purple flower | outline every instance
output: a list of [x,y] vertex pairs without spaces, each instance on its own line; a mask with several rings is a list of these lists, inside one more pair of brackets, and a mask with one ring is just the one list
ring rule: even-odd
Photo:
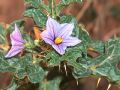
[[24,41],[20,32],[19,29],[15,23],[15,30],[10,34],[11,44],[12,44],[11,48],[7,54],[5,56],[6,58],[10,58],[16,55],[21,52],[24,48],[25,41]]
[[67,46],[74,46],[81,42],[81,40],[77,39],[79,38],[73,37],[71,36],[74,26],[74,25],[69,23],[65,23],[61,24],[59,23],[55,20],[49,17],[48,18],[46,25],[46,30],[41,33],[41,36],[44,41],[49,44],[53,46],[52,47],[60,54],[63,55],[65,52],[65,48],[66,50]]

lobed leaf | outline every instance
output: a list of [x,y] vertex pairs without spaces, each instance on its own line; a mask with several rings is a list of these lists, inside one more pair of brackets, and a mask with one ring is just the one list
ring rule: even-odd
[[96,75],[97,76],[104,76],[112,82],[116,82],[116,83],[120,84],[120,78],[119,80],[120,76],[119,78],[120,74],[120,71],[119,71],[117,66],[119,61],[120,55],[118,51],[119,49],[120,51],[120,47],[119,44],[120,46],[119,42],[120,44],[120,39],[112,39],[107,42],[108,44],[108,46],[106,48],[107,52],[106,50],[107,53],[105,53],[101,52],[101,49],[105,47],[103,45],[99,46],[100,45],[100,41],[98,44],[98,41],[94,43],[94,42],[92,43],[93,47],[92,45],[93,48],[97,46],[97,49],[94,49],[101,53],[98,57],[94,58],[91,58],[87,57],[86,59],[82,58],[81,59],[79,63],[77,63],[74,61],[70,61],[69,63],[74,66],[74,70],[73,74],[76,78],[80,78],[84,76]]
[[29,65],[29,67],[28,65],[26,69],[29,80],[33,83],[39,83],[43,80],[45,72],[40,66],[36,65]]
[[42,80],[44,76],[44,72],[42,68],[37,64],[33,64],[32,57],[32,56],[33,55],[29,54],[23,57],[17,58],[13,58],[6,60],[3,55],[2,53],[2,56],[0,58],[0,72],[10,72],[14,73],[14,74],[17,78],[22,79],[26,76],[28,76],[28,77],[32,83],[38,83]]

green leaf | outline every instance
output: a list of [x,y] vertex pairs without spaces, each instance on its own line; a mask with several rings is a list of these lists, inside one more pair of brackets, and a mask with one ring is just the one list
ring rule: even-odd
[[101,54],[105,52],[105,45],[106,43],[102,41],[96,41],[98,40],[94,41],[96,40],[91,40],[91,41],[88,45],[88,47],[93,49],[98,52],[100,53],[98,54]]
[[[91,70],[87,69],[87,63],[86,59],[78,58],[80,63],[78,63],[75,61],[68,61],[68,64],[74,67],[73,74],[73,76],[77,79],[78,78],[82,78],[87,77],[91,75],[92,75],[92,74]],[[81,63],[82,61],[82,65]]]
[[60,61],[59,60],[60,56],[54,51],[47,53],[46,58],[45,56],[45,60],[47,60],[49,64],[50,65],[54,65],[52,66],[59,65]]
[[39,5],[43,3],[43,0],[25,0],[25,1],[27,4],[32,6],[36,8],[40,6]]
[[0,59],[0,71],[3,72],[8,72],[6,71],[11,72],[17,73],[17,71],[21,69],[25,69],[27,65],[32,64],[32,59],[31,55],[27,55],[18,59],[18,58],[5,59],[4,54],[1,54]]
[[46,23],[47,17],[43,12],[40,11],[42,10],[36,9],[29,9],[24,12],[24,16],[28,17],[32,17],[36,24],[41,27],[44,27]]
[[[118,38],[116,39],[111,39],[106,43],[108,43],[107,50],[106,48],[107,52],[106,55],[102,55],[104,59],[98,64],[98,69],[97,67],[96,71],[99,70],[97,71],[101,72],[106,75],[107,78],[114,82],[114,81],[120,84],[119,75],[120,75],[120,71],[119,71],[117,66],[119,61],[120,56],[119,52],[120,48],[120,39]],[[102,59],[101,57],[99,60]]]
[[69,61],[69,64],[73,66],[74,66],[74,68],[73,75],[77,78],[81,78],[85,76],[95,75],[98,76],[104,76],[112,82],[116,82],[116,83],[120,84],[120,72],[117,67],[117,65],[119,61],[120,56],[119,52],[120,48],[120,39],[119,38],[115,39],[111,39],[105,43],[108,43],[106,49],[106,53],[103,52],[102,53],[100,48],[101,48],[105,47],[101,44],[100,46],[98,45],[103,42],[95,42],[97,44],[93,44],[92,42],[92,47],[95,47],[98,52],[101,52],[101,54],[97,57],[95,58],[88,58],[90,57],[84,58],[80,58],[79,63],[77,63],[74,61],[73,60]]
[[[75,61],[77,61],[75,60],[79,57],[82,57],[81,53],[82,55],[82,50],[85,49],[81,46],[83,45],[79,46],[77,46],[70,48],[67,49],[65,55],[64,55],[60,57],[60,61],[66,60],[67,61],[72,61],[70,60]],[[80,45],[80,44],[79,43],[79,45]]]
[[73,20],[75,22],[76,19],[74,19],[76,18],[70,15],[64,15],[60,17],[60,23],[72,23]]
[[59,78],[55,78],[54,80],[50,80],[50,81],[45,80],[42,82],[40,84],[39,90],[59,90],[59,87],[61,79]]
[[40,66],[36,65],[31,65],[27,66],[26,70],[27,68],[27,73],[29,80],[33,83],[38,83],[42,81],[44,77],[45,73],[45,72]]
[[17,58],[12,58],[7,60],[5,59],[3,54],[0,54],[1,55],[0,58],[0,72],[13,72],[16,77],[20,79],[22,79],[26,76],[28,76],[31,82],[34,83],[38,83],[42,80],[44,76],[44,72],[42,68],[38,65],[37,64],[33,64],[32,57],[32,56],[33,55],[29,54],[23,57]]

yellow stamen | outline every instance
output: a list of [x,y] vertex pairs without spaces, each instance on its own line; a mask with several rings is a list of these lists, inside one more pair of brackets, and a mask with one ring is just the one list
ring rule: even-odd
[[64,38],[58,37],[54,40],[55,44],[59,44],[62,43],[63,39]]

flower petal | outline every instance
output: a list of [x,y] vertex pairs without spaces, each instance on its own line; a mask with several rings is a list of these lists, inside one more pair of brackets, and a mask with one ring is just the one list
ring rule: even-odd
[[60,24],[55,20],[50,17],[48,17],[47,24],[46,23],[47,30],[53,39],[54,38],[55,38],[60,28]]
[[5,56],[5,58],[10,58],[16,55],[21,52],[24,48],[24,46],[12,46],[10,50]]
[[23,39],[18,27],[17,26],[15,23],[15,29],[10,35],[12,45],[23,45],[25,42]]
[[61,26],[58,37],[66,38],[71,35],[74,27],[74,24],[70,24],[66,23],[65,24],[61,24]]
[[53,44],[52,46],[59,54],[63,55],[65,52],[66,47],[67,48],[68,47],[63,44],[58,44],[60,45]]
[[67,46],[74,46],[80,43],[81,41],[81,40],[75,37],[69,37],[65,39],[64,40],[62,43]]
[[42,39],[47,43],[51,45],[51,44],[55,43],[53,41],[55,40],[52,38],[47,30],[46,30],[42,32],[41,35]]

